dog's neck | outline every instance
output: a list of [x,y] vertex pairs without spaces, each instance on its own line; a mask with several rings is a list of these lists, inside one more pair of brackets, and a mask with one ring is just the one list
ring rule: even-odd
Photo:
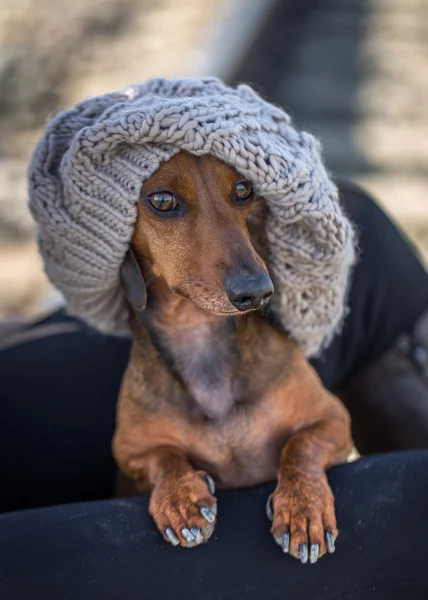
[[167,359],[198,407],[207,417],[217,420],[224,420],[230,413],[235,403],[235,397],[233,387],[233,374],[237,356],[236,346],[234,342],[234,332],[235,328],[233,319],[212,315],[199,308],[191,301],[170,291],[164,280],[157,278],[148,287],[148,300],[144,318],[145,326],[149,329],[153,342]]

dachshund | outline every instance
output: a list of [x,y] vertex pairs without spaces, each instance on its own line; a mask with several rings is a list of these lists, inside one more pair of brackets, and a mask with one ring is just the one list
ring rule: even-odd
[[176,546],[191,548],[207,541],[214,531],[217,514],[215,487],[228,488],[246,487],[277,480],[277,484],[267,503],[267,513],[272,522],[272,535],[283,551],[305,562],[315,563],[320,556],[333,552],[338,533],[335,516],[334,499],[325,473],[331,466],[346,462],[352,447],[349,414],[341,402],[326,390],[294,341],[271,322],[266,309],[274,288],[267,269],[267,249],[261,233],[266,212],[264,201],[253,192],[252,185],[233,168],[210,155],[195,156],[182,151],[160,166],[142,187],[135,230],[122,270],[122,283],[129,302],[133,345],[119,396],[113,452],[121,471],[135,484],[139,492],[150,494],[149,511],[165,540]]

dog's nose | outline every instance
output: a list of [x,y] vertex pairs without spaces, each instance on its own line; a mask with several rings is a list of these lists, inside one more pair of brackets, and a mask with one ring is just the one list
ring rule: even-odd
[[235,275],[231,275],[225,278],[224,287],[230,301],[238,310],[245,311],[254,308],[260,308],[267,304],[273,292],[273,284],[268,274],[264,270],[261,274],[240,273]]

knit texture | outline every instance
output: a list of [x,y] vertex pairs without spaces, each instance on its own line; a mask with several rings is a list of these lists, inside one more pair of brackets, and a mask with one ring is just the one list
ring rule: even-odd
[[349,275],[355,259],[353,228],[340,207],[337,190],[322,164],[319,141],[307,133],[295,131],[285,111],[265,101],[245,84],[232,89],[214,78],[173,80],[159,78],[116,92],[86,100],[52,120],[36,148],[29,169],[29,206],[38,226],[39,245],[48,277],[65,296],[69,311],[103,331],[121,334],[128,332],[128,307],[120,282],[120,268],[132,237],[142,185],[162,164],[182,149],[196,155],[210,154],[229,164],[252,182],[255,190],[267,203],[268,213],[265,232],[269,250],[268,267],[275,286],[271,306],[276,322],[298,342],[307,357],[314,356],[331,340],[343,321]]

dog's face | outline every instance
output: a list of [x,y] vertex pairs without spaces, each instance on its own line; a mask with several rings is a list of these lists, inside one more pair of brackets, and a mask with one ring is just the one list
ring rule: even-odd
[[138,208],[138,216],[132,242],[132,246],[139,262],[148,259],[155,275],[162,276],[171,290],[188,298],[201,308],[216,315],[230,315],[260,308],[266,304],[274,290],[264,262],[256,252],[250,240],[247,222],[255,196],[250,183],[230,166],[209,155],[197,157],[185,152],[180,152],[162,165],[144,184]]

